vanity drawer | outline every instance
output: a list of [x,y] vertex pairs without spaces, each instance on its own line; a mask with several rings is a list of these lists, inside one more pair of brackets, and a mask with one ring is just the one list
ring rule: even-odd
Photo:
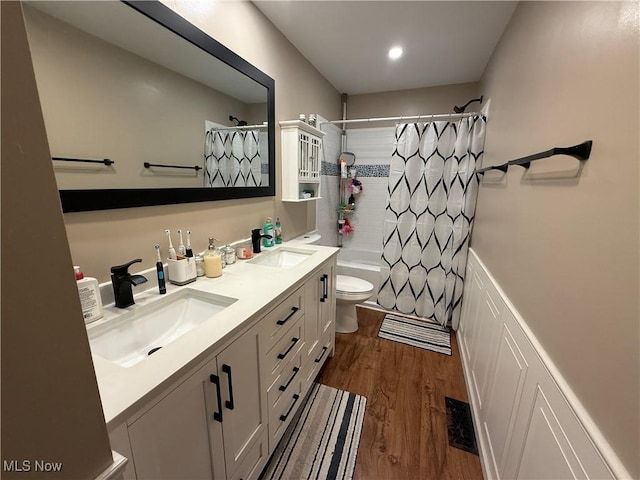
[[266,385],[272,385],[275,379],[282,370],[295,356],[299,354],[304,343],[302,322],[297,322],[289,328],[269,351],[265,356]]
[[275,308],[263,317],[262,323],[264,326],[265,350],[269,350],[281,337],[288,329],[293,324],[301,318],[304,314],[304,288],[301,287],[288,297]]
[[303,401],[305,396],[301,391],[301,383],[299,379],[294,385],[293,383],[278,403],[278,406],[271,411],[269,417],[269,448],[270,454],[275,449],[284,432],[291,422]]
[[300,381],[303,376],[301,360],[302,357],[300,353],[282,368],[269,388],[267,394],[269,416],[274,409],[278,409],[284,398],[290,391],[297,389],[296,383],[300,384]]

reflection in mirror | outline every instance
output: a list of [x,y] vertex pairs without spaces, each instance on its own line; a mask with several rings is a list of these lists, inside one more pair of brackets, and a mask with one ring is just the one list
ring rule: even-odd
[[[121,2],[65,1],[61,2],[33,1],[24,6],[25,19],[40,98],[56,177],[66,211],[274,195],[273,122],[273,81],[158,2],[131,2],[133,7]],[[91,199],[106,194],[115,200],[96,207]],[[98,160],[92,162],[69,160]]]

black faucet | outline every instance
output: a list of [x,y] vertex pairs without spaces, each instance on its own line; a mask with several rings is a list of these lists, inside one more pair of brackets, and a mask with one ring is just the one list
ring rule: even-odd
[[111,276],[115,300],[115,306],[119,308],[125,308],[134,304],[132,285],[138,285],[147,282],[147,278],[142,275],[131,275],[128,271],[128,269],[132,264],[143,261],[140,259],[135,259],[125,264],[111,267]]
[[261,234],[261,229],[257,228],[259,229],[253,229],[251,233],[251,237],[253,250],[253,253],[259,253],[261,252],[260,243],[261,238],[267,238],[271,239],[273,237],[270,235],[265,235]]

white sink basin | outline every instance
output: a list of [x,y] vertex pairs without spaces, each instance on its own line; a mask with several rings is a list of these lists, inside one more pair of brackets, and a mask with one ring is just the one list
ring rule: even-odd
[[254,259],[250,260],[248,263],[279,268],[291,268],[308,258],[316,251],[287,247],[281,247],[274,250],[261,253]]
[[125,367],[130,367],[147,358],[153,350],[167,345],[229,306],[236,301],[236,299],[189,289],[184,289],[148,305],[134,306],[132,311],[125,313],[114,319],[89,329],[90,346],[93,354]]

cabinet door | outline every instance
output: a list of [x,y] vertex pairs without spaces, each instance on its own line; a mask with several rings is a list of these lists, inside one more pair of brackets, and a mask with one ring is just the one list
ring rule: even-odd
[[335,258],[326,263],[323,267],[322,272],[324,279],[324,301],[320,303],[321,336],[326,334],[331,329],[331,336],[333,337],[335,330],[336,302],[335,271],[336,273],[336,261]]
[[128,430],[136,473],[138,480],[151,479],[177,479],[181,478],[216,479],[225,479],[225,474],[222,447],[222,437],[209,427],[215,407],[206,401],[212,387],[209,381],[209,372],[215,372],[215,361],[212,361],[181,384],[138,419],[128,426]]
[[265,429],[266,405],[266,399],[260,385],[260,366],[259,329],[254,327],[235,341],[217,356],[218,373],[220,380],[223,407],[222,422],[222,432],[224,439],[225,461],[227,473],[229,477],[233,474],[257,441]]
[[320,270],[316,271],[305,284],[305,303],[304,334],[305,342],[303,360],[303,365],[317,358],[322,347],[321,345],[323,337],[333,335],[335,330],[335,311],[336,307],[335,292],[335,260],[330,260],[323,265]]
[[306,364],[312,356],[313,357],[321,339],[322,327],[320,319],[320,308],[323,290],[324,281],[322,275],[322,271],[315,271],[305,284],[305,304],[304,327],[304,337],[305,341],[303,349],[303,354],[302,363]]

